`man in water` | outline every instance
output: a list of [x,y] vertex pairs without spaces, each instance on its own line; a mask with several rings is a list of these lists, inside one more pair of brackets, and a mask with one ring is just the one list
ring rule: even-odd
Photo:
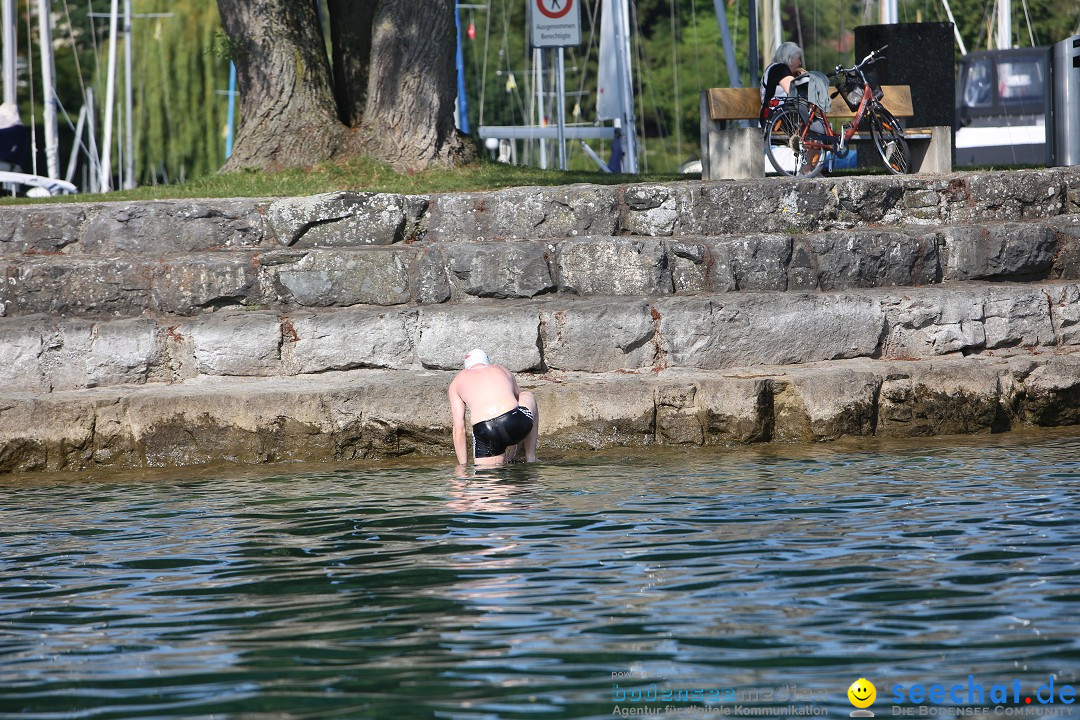
[[466,354],[463,370],[458,373],[450,384],[448,392],[453,422],[453,440],[458,463],[464,466],[468,460],[465,421],[466,407],[470,413],[473,426],[473,452],[475,466],[496,466],[513,462],[520,445],[524,448],[526,461],[535,462],[538,433],[538,412],[536,400],[532,392],[520,390],[513,375],[504,367],[491,363],[485,351],[475,348]]

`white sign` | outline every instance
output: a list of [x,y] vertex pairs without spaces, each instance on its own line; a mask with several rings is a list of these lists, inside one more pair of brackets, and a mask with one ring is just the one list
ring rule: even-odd
[[538,48],[576,46],[581,44],[581,36],[579,0],[529,0],[531,12],[532,46]]

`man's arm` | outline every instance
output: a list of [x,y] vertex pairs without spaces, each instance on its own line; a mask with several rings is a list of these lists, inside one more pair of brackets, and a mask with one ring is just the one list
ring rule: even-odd
[[448,392],[453,424],[453,441],[458,464],[463,465],[468,462],[468,454],[465,421],[466,405],[457,393],[455,383],[451,384]]
[[506,370],[511,382],[513,395],[516,401],[520,396],[521,392],[517,383],[516,382],[516,377],[510,371]]

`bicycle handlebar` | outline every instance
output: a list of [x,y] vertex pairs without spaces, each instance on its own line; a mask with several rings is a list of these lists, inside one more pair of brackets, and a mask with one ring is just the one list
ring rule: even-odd
[[856,71],[861,69],[866,65],[872,64],[885,58],[880,54],[890,46],[888,44],[876,50],[872,51],[861,61],[848,69],[838,64],[830,77],[834,77],[838,76],[842,73]]

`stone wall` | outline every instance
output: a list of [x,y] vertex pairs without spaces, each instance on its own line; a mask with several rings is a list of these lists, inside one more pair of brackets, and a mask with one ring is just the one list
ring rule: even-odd
[[445,390],[465,351],[479,344],[541,396],[543,442],[547,447],[833,439],[845,435],[911,435],[1004,430],[1022,424],[1074,424],[1080,385],[1080,168],[1048,170],[953,175],[542,188],[422,196],[343,192],[305,198],[11,206],[0,209],[0,471],[185,464],[218,460],[329,459],[450,452]]

